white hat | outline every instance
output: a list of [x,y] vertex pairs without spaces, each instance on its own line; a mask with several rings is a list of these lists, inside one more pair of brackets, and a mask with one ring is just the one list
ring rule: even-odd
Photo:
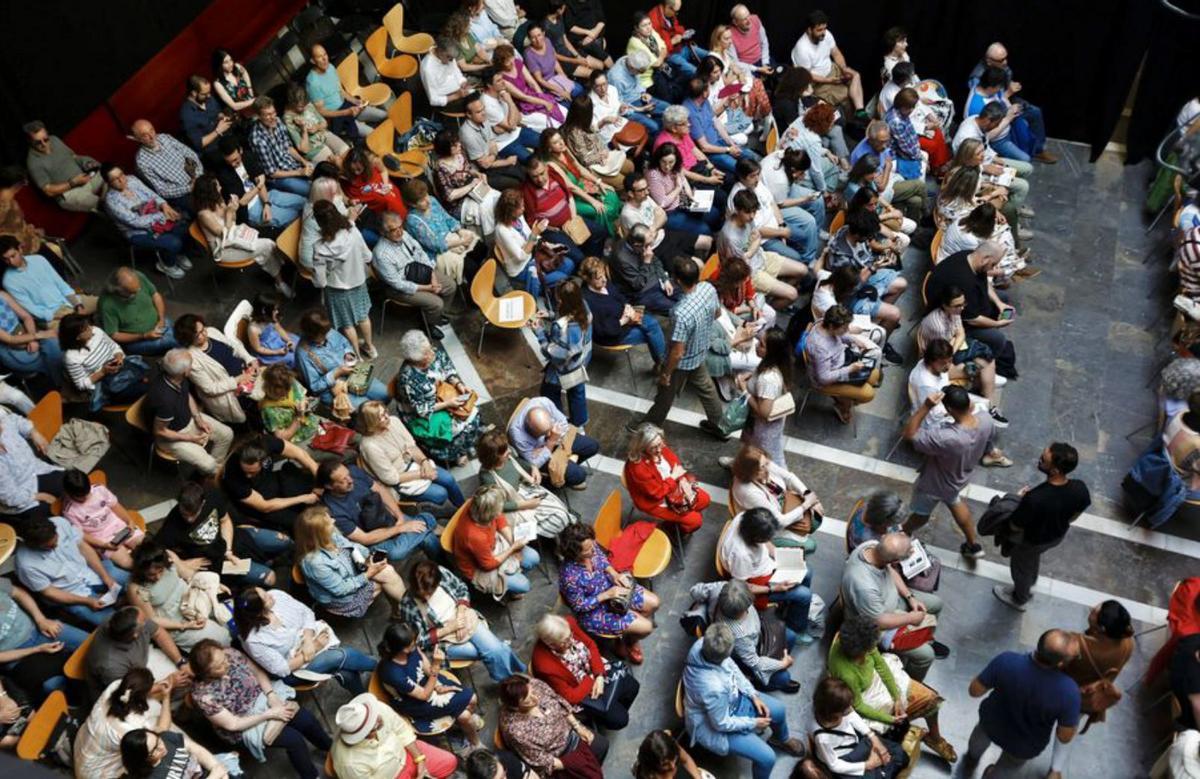
[[362,741],[375,727],[379,719],[379,710],[380,702],[370,692],[360,694],[338,709],[335,716],[335,721],[340,731],[340,739],[348,745],[353,745]]

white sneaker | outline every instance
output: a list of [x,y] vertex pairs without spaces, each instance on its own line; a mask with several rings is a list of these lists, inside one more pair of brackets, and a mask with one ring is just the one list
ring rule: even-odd
[[734,461],[734,458],[730,456],[721,456],[718,458],[718,462],[721,467],[727,469],[731,469]]
[[165,265],[161,262],[157,262],[155,266],[156,270],[165,275],[169,278],[177,280],[184,278],[184,272],[179,266],[169,266]]
[[1004,387],[1008,382],[1007,378],[998,374],[994,378],[994,387],[999,388]]
[[1177,295],[1173,301],[1173,306],[1192,320],[1200,321],[1200,303],[1193,299],[1182,295]]
[[372,345],[363,345],[361,350],[365,358],[370,359],[374,359],[378,357],[378,352],[376,348]]
[[185,271],[190,271],[193,267],[193,263],[184,254],[179,254],[177,257],[177,265]]

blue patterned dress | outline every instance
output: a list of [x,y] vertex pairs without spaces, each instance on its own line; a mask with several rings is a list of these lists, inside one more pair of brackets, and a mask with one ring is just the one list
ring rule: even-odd
[[599,595],[614,585],[607,572],[610,562],[605,551],[597,544],[592,562],[593,569],[589,571],[583,564],[575,562],[565,562],[560,569],[560,593],[582,628],[589,633],[611,635],[622,633],[633,623],[637,615],[633,612],[643,607],[645,590],[639,585],[634,585],[630,598],[630,612],[619,614],[610,611],[604,603],[598,600]]

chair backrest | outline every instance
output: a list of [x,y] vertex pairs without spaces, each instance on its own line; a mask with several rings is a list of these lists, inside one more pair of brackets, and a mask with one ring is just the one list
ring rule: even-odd
[[[61,690],[55,690],[44,701],[28,722],[16,748],[17,757],[27,761],[35,761],[40,759],[59,723],[68,711],[67,699]],[[19,769],[12,774],[15,776],[21,773]]]
[[717,275],[720,263],[718,254],[714,252],[705,263],[701,271],[700,280],[705,281],[710,279]]
[[503,735],[498,726],[494,733],[493,741],[494,747],[498,750],[506,750],[506,744]]
[[94,630],[83,643],[72,653],[63,666],[63,674],[69,679],[81,681],[85,678],[85,665],[87,654],[92,644],[95,634]]
[[393,144],[395,133],[394,125],[390,119],[385,119],[369,133],[365,141],[366,145],[371,152],[380,157],[394,156]]
[[204,233],[198,221],[193,221],[188,230],[189,234],[202,248],[211,253],[207,238]]
[[621,533],[621,525],[622,503],[620,491],[613,489],[609,494],[598,511],[593,524],[597,542],[604,548],[611,548],[611,542]]
[[943,231],[938,229],[931,241],[929,250],[932,264],[937,264],[938,260],[938,255],[943,238]]
[[144,533],[148,527],[143,516],[137,511],[129,508],[128,510],[133,526],[140,530]]
[[387,29],[381,26],[368,36],[364,43],[364,48],[377,69],[381,69],[387,60]]
[[674,700],[675,708],[675,712],[678,717],[683,718],[684,714],[684,696],[682,682],[682,678],[677,684]]
[[368,691],[383,703],[390,703],[391,697],[385,689],[378,675],[378,670],[371,674],[368,685]]
[[472,521],[465,516],[472,502],[469,498],[463,505],[456,510],[447,524],[440,537],[441,548],[449,555],[453,556],[453,539],[457,524],[461,521]]
[[773,123],[768,133],[765,143],[765,150],[767,154],[773,153],[776,149],[778,144],[779,136],[778,126]]
[[404,7],[403,3],[398,2],[383,16],[382,21],[383,26],[394,45],[398,45],[404,38]]
[[740,511],[740,510],[736,501],[731,487],[728,492],[727,507],[731,518],[737,515]]
[[325,772],[329,779],[337,779],[337,776],[334,767],[332,755],[331,751],[326,757],[324,767]]
[[933,271],[927,271],[921,283],[921,297],[923,305],[922,315],[929,309],[929,303],[927,291],[928,286],[932,272]]
[[292,582],[297,585],[303,586],[307,585],[305,579],[301,566],[299,562],[295,562],[291,569]]
[[723,527],[719,535],[715,551],[715,568],[718,575],[722,578],[728,578],[729,575],[722,562],[721,557],[721,550],[726,538],[732,527],[732,518]]
[[831,236],[833,235],[844,226],[846,218],[846,212],[843,210],[836,213],[830,224],[828,232]]
[[413,97],[411,91],[406,91],[399,94],[388,109],[388,117],[392,122],[395,132],[402,135],[413,127]]
[[245,343],[245,335],[248,324],[248,319],[252,311],[252,304],[247,299],[241,299],[228,317],[222,329],[223,336],[232,341],[236,340]]
[[293,262],[298,262],[299,244],[302,228],[303,219],[296,219],[284,229],[276,239],[276,245],[279,250]]
[[57,391],[50,391],[33,407],[28,416],[35,430],[48,441],[54,437],[63,425],[63,408],[62,395]]
[[357,93],[360,87],[359,80],[359,65],[357,53],[352,51],[336,66],[336,71],[343,90],[352,95]]
[[494,286],[499,263],[493,258],[489,258],[480,268],[471,283],[471,295],[472,299],[480,309],[486,311],[495,299]]
[[514,409],[506,423],[505,434],[510,429],[529,403],[529,398],[523,398]]
[[136,401],[126,410],[125,415],[126,422],[132,427],[144,433],[148,434],[152,432],[150,427],[145,418],[144,407],[145,398],[144,396]]

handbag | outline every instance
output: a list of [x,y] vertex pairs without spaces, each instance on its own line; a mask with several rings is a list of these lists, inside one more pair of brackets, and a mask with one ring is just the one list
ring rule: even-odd
[[1096,664],[1088,649],[1086,639],[1083,634],[1078,634],[1082,656],[1087,660],[1092,669],[1100,678],[1087,684],[1080,686],[1081,704],[1081,712],[1089,716],[1089,721],[1084,728],[1084,732],[1090,727],[1091,719],[1097,715],[1116,705],[1123,698],[1123,692],[1115,685],[1115,679],[1120,670],[1114,668],[1102,673]]
[[311,440],[309,444],[311,448],[340,455],[345,453],[349,449],[355,434],[352,429],[335,423],[320,423],[318,432]]
[[781,419],[794,413],[796,409],[794,400],[794,396],[789,392],[788,392],[774,399],[767,417],[767,421],[775,421]]
[[[443,409],[454,418],[461,420],[468,419],[474,410],[479,395],[473,390],[468,393],[468,398],[465,404],[459,407]],[[435,391],[435,395],[438,402],[446,402],[458,398],[461,394],[455,386],[442,380],[438,380]]]
[[664,500],[668,508],[677,513],[685,513],[691,511],[696,501],[697,494],[695,486],[696,477],[689,473],[676,481],[676,486],[666,496]]
[[718,423],[722,433],[729,435],[743,428],[746,424],[749,416],[747,395],[743,395],[727,404]]
[[246,225],[235,224],[224,233],[221,243],[221,249],[230,248],[243,251],[254,251],[254,244],[259,235],[257,230]]
[[404,278],[408,281],[420,285],[427,285],[431,283],[433,276],[433,267],[417,262],[411,262],[405,267]]
[[359,515],[357,524],[365,532],[392,527],[396,523],[396,519],[384,509],[380,495],[373,491],[365,497],[360,505]]
[[588,375],[586,367],[582,365],[571,371],[558,373],[559,383],[563,390],[569,390],[588,381]]
[[535,262],[539,273],[543,275],[553,272],[561,266],[568,250],[566,246],[542,240],[538,241],[533,253]]
[[591,232],[583,218],[576,214],[563,224],[560,229],[578,246],[580,246],[587,242],[591,237]]

